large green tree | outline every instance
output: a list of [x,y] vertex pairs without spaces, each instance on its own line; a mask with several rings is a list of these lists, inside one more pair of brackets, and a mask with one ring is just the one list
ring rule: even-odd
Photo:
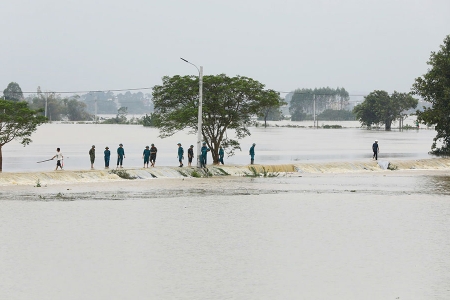
[[3,92],[4,99],[7,100],[15,101],[19,101],[23,99],[23,93],[18,83],[14,82],[10,82],[7,87]]
[[353,112],[362,125],[369,127],[376,124],[384,124],[386,130],[391,130],[391,126],[393,121],[404,117],[404,111],[412,108],[416,108],[418,100],[414,98],[408,93],[399,93],[395,91],[391,96],[385,91],[379,90],[375,90],[365,97],[364,102],[355,106]]
[[0,99],[0,172],[2,172],[2,164],[3,160],[2,155],[2,147],[8,143],[15,139],[20,141],[25,146],[29,144],[32,140],[30,138],[31,134],[35,131],[38,126],[45,122],[48,119],[41,115],[40,111],[33,110],[29,108],[27,103],[23,101],[13,101]]
[[260,104],[261,108],[260,112],[258,114],[258,120],[264,120],[264,127],[267,127],[267,120],[277,121],[283,119],[282,113],[280,109],[281,106],[287,104],[279,97],[279,93],[272,90],[264,91],[267,94],[261,99],[263,99]]
[[[423,107],[423,112],[417,111],[417,117],[420,122],[435,126],[437,134],[433,140],[432,149],[431,153],[439,155],[450,155],[450,34],[444,40],[444,44],[439,47],[441,48],[437,53],[433,51],[427,64],[431,67],[425,75],[416,79],[412,89],[413,93],[420,96],[426,101],[432,104],[432,107]],[[441,142],[442,146],[438,147],[436,142]]]
[[[210,149],[213,157],[214,163],[218,163],[218,151],[221,144],[231,156],[235,150],[240,149],[239,140],[251,134],[248,127],[251,122],[251,117],[258,114],[269,97],[274,107],[281,100],[277,92],[265,90],[263,84],[250,78],[241,76],[231,77],[222,74],[203,77],[203,117],[202,136]],[[197,132],[197,123],[199,88],[198,76],[180,76],[162,77],[162,84],[153,88],[153,99],[155,111],[155,122],[160,131],[160,137],[167,137],[188,127],[191,133]],[[227,130],[234,130],[236,139],[230,138],[227,134]]]

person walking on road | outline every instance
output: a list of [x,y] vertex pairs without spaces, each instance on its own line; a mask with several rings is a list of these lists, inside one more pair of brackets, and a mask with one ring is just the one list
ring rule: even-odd
[[373,154],[373,159],[376,160],[377,160],[379,151],[378,139],[377,141],[376,139],[372,146]]
[[92,145],[91,149],[89,151],[90,160],[91,164],[91,168],[92,170],[94,169],[95,153],[95,145]]
[[158,149],[154,146],[153,142],[151,145],[150,152],[150,162],[152,167],[156,166],[155,165],[157,150]]
[[256,145],[257,144],[253,143],[249,151],[249,155],[251,156],[251,164],[255,164],[254,163],[255,149],[254,149]]
[[108,146],[106,147],[105,148],[104,153],[105,169],[109,169],[109,165],[111,152],[110,151]]
[[58,168],[59,166],[62,171],[63,166],[62,162],[63,160],[63,156],[61,152],[60,153],[60,148],[57,148],[57,151],[54,157],[52,157],[52,160],[56,158],[57,160],[56,167],[55,171],[59,169]]
[[117,150],[117,156],[118,154],[117,163],[117,167],[118,169],[120,164],[120,168],[123,168],[122,163],[123,165],[123,159],[125,158],[125,154],[123,146],[122,142],[121,144],[120,142],[119,147]]
[[184,151],[181,145],[181,143],[176,144],[178,145],[178,153],[177,155],[179,163],[180,164],[179,167],[183,167],[183,162],[182,162],[184,158]]

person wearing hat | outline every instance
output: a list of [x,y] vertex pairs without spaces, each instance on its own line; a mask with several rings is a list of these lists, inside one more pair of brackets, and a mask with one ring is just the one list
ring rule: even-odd
[[178,145],[178,152],[177,156],[179,161],[179,167],[183,167],[183,165],[182,161],[184,158],[184,151],[181,145],[181,143],[176,144]]
[[154,146],[153,142],[151,145],[150,152],[150,162],[152,167],[156,166],[155,165],[157,150],[158,149]]
[[206,145],[206,142],[203,142],[203,145],[201,149],[201,154],[200,163],[202,168],[206,168],[207,162],[207,152],[211,151],[210,150]]
[[379,154],[379,149],[378,140],[375,140],[375,141],[372,146],[373,154],[373,159],[377,160],[378,152]]
[[255,164],[254,163],[255,150],[254,149],[256,145],[257,144],[253,143],[249,151],[249,155],[251,156],[251,164]]
[[120,142],[119,147],[117,150],[118,159],[117,160],[117,167],[118,169],[120,164],[120,168],[124,168],[122,167],[123,161],[124,157],[125,159],[125,154],[123,146]]
[[150,153],[150,151],[149,146],[146,146],[143,152],[144,165],[144,169],[145,168],[147,164],[147,168],[148,168]]
[[91,149],[89,151],[90,160],[91,164],[91,169],[94,169],[95,153],[95,145],[92,145]]
[[109,165],[111,152],[110,151],[108,146],[106,147],[105,148],[104,153],[105,169],[109,169]]
[[192,166],[191,165],[194,155],[193,148],[195,147],[192,145],[190,145],[190,148],[188,150],[188,166]]
[[222,146],[220,146],[219,151],[219,164],[220,162],[223,166],[224,164],[223,158],[224,156],[224,150]]

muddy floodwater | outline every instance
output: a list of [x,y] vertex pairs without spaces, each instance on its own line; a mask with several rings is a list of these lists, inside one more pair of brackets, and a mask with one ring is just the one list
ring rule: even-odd
[[[2,299],[307,299],[443,299],[450,299],[450,172],[446,168],[437,170],[390,170],[327,173],[285,172],[273,177],[215,176],[208,178],[181,177],[107,181],[65,182],[36,187],[32,184],[9,184],[0,186],[0,294]],[[379,139],[382,159],[429,159],[427,154],[434,132],[425,130],[401,132],[364,131],[352,128],[331,131],[295,128],[257,129],[243,144],[257,143],[256,159],[268,164],[293,163],[297,160],[323,163],[329,161],[369,161],[372,140]],[[33,146],[22,148],[12,144],[4,154],[5,172],[40,171],[54,166],[34,163],[53,154],[53,148],[60,144],[66,154],[68,172],[89,167],[88,151],[92,143],[101,146],[122,142],[130,153],[128,163],[139,167],[141,150],[157,136],[152,130],[141,127],[82,125],[51,125],[37,132]],[[192,137],[181,134],[169,140],[157,140],[161,150],[161,165],[176,164],[176,142],[190,145]],[[247,162],[247,152],[228,159],[236,164]],[[137,142],[141,137],[148,140],[142,144]],[[7,162],[12,157],[20,162]],[[133,134],[124,135],[132,127]]]

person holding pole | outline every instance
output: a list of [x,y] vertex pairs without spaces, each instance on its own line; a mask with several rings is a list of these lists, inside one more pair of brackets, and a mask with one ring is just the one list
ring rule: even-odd
[[52,156],[52,160],[56,158],[57,160],[56,168],[55,171],[59,169],[58,168],[59,166],[62,171],[63,165],[62,166],[63,156],[61,152],[60,153],[60,148],[57,148],[57,152],[53,158]]

